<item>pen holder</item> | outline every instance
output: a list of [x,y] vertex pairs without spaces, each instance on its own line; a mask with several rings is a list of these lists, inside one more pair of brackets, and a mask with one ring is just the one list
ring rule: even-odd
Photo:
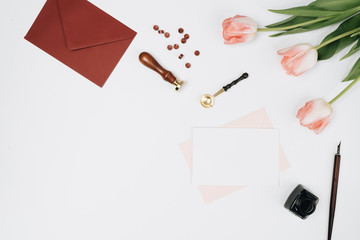
[[292,192],[285,203],[284,207],[286,208],[299,217],[303,219],[305,219],[315,211],[316,207],[317,204],[319,200],[316,196],[299,184]]

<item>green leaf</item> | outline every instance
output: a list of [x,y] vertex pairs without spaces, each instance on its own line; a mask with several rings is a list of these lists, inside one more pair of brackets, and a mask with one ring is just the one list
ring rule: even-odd
[[[346,36],[327,45],[323,47],[318,50],[318,60],[325,60],[330,58],[337,53],[354,42],[359,38],[355,37]],[[323,43],[335,37],[352,30],[358,27],[360,27],[360,14],[359,14],[345,21],[341,24],[339,26],[337,29],[325,37],[321,43]]]
[[355,53],[360,50],[360,40],[357,41],[357,42],[345,56],[341,58],[341,60],[345,59],[350,56],[354,54]]
[[332,11],[324,10],[317,8],[309,6],[303,6],[299,7],[296,7],[287,9],[279,10],[268,10],[275,13],[291,15],[297,16],[316,17],[332,16],[335,15],[340,14],[343,12],[341,11]]
[[360,76],[360,58],[359,58],[354,65],[347,76],[348,77],[345,77],[342,81],[344,82],[348,81],[353,80],[358,77]]
[[323,9],[325,10],[336,11],[341,11],[350,9],[356,7],[360,6],[360,1],[358,0],[319,0],[315,1],[308,5],[310,6]]
[[309,30],[313,30],[317,29],[334,24],[335,23],[342,21],[358,13],[359,9],[350,9],[343,14],[327,20],[323,22],[315,23],[308,26],[307,26],[302,27]]
[[350,9],[343,14],[326,20],[308,25],[285,31],[277,34],[271,35],[272,36],[279,36],[291,34],[300,33],[314,30],[331,25],[338,22],[343,21],[343,20],[348,18],[355,14],[360,10],[356,9]]

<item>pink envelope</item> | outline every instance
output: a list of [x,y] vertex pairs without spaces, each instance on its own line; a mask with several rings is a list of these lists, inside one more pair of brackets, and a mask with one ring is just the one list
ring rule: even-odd
[[[226,124],[220,127],[227,128],[262,128],[266,129],[273,128],[272,124],[266,111],[264,108],[258,110],[240,118]],[[238,190],[245,188],[247,186],[209,186],[199,185],[198,188],[202,196],[205,203],[209,203],[219,199],[228,195]],[[191,139],[179,145],[182,151],[189,167],[192,171],[193,151],[193,140]],[[283,171],[291,167],[281,145],[280,145],[279,152],[279,171]]]

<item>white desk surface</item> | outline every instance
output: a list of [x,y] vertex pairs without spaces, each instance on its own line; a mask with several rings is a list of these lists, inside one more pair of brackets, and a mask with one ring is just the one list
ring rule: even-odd
[[[327,61],[319,62],[315,68],[297,78],[286,75],[280,65],[281,57],[276,54],[276,50],[301,42],[308,42],[315,45],[335,26],[309,33],[278,38],[269,38],[267,33],[260,33],[253,42],[228,46],[223,44],[221,23],[223,19],[238,14],[252,16],[261,26],[280,20],[283,16],[267,12],[268,8],[278,9],[306,4],[306,0],[285,1],[279,0],[167,1],[163,0],[139,1],[92,0],[95,4],[139,33],[102,89],[23,39],[46,0],[21,1],[5,1],[1,5],[0,111],[0,239],[11,240],[85,239],[90,240],[107,239],[206,240],[268,239],[285,240],[326,239],[333,159],[338,141],[342,141],[342,161],[333,239],[360,239],[359,217],[360,211],[360,160],[359,156],[360,116],[360,86],[355,87],[334,105],[334,116],[329,126],[318,136],[300,126],[295,116],[298,109],[308,100],[319,97],[329,100],[346,85],[340,83],[360,55],[338,62],[344,51]],[[216,127],[263,107],[266,108],[275,128],[280,129],[281,141],[292,168],[280,174],[281,187],[247,188],[209,204],[204,203],[196,187],[190,184],[190,173],[178,145],[191,137],[192,127]],[[173,33],[181,26],[192,36],[187,45],[189,54],[195,49],[199,49],[202,55],[192,60],[192,69],[186,69],[173,52],[166,50],[167,41],[152,30],[154,23]],[[287,196],[298,183],[302,183],[321,199],[316,212],[304,221],[282,208]],[[161,81],[157,75],[139,63],[138,54],[144,50],[153,53],[164,66],[187,82],[180,93],[175,93],[171,85]],[[213,109],[203,109],[198,102],[203,93],[213,93],[245,70],[250,74],[249,79],[220,96]]]

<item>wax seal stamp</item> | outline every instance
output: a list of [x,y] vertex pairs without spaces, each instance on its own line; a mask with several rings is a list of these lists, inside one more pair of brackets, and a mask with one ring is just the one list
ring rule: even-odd
[[174,85],[175,86],[175,90],[178,91],[180,89],[184,82],[179,80],[169,71],[163,68],[155,59],[152,55],[146,52],[142,52],[141,54],[140,52],[139,58],[140,62],[149,68],[156,72],[166,81]]
[[316,196],[299,184],[292,192],[285,203],[284,207],[286,208],[302,219],[305,219],[315,211],[316,207],[317,204],[319,200]]

